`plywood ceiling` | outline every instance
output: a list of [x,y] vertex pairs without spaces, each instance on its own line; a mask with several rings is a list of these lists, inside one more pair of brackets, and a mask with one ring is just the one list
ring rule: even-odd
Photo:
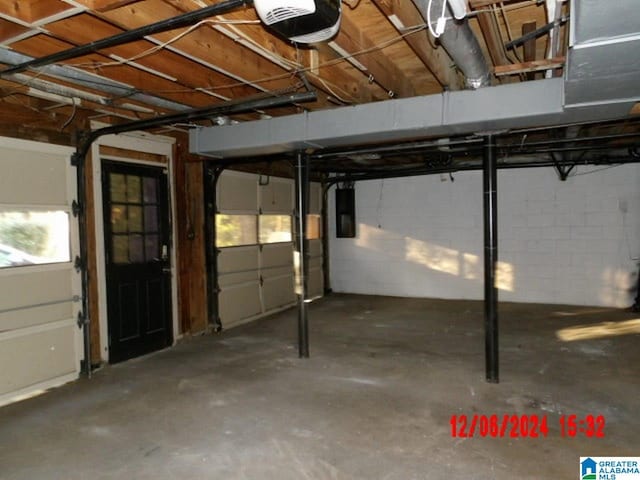
[[[419,12],[410,0],[353,0],[343,2],[343,20],[339,34],[329,43],[310,47],[296,46],[272,33],[260,24],[252,6],[221,16],[208,19],[192,27],[168,32],[66,61],[62,64],[95,75],[95,88],[60,81],[45,68],[0,80],[0,93],[6,129],[18,119],[24,125],[63,131],[78,128],[92,118],[114,123],[172,113],[178,106],[199,107],[247,97],[262,92],[291,92],[303,89],[300,73],[304,74],[319,95],[314,103],[246,114],[236,120],[295,113],[303,109],[313,110],[427,94],[462,88],[463,82],[460,74],[446,53],[428,33]],[[216,3],[211,0],[0,0],[0,40],[2,47],[35,58],[91,42]],[[503,48],[505,43],[547,23],[544,2],[528,0],[498,2],[483,0],[471,0],[471,22],[488,59],[496,67],[516,74],[494,76],[493,83],[517,82],[540,78],[541,73],[518,73],[522,62],[545,59],[548,46],[547,36],[543,35],[523,47],[508,51]],[[103,79],[116,81],[130,88],[126,91],[144,95],[115,95],[100,88]],[[153,98],[175,102],[173,108],[146,101]],[[563,28],[559,56],[563,56],[566,42]]]

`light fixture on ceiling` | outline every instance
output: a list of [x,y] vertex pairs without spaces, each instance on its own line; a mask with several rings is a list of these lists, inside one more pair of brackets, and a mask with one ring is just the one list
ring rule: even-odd
[[336,35],[340,27],[341,13],[341,0],[254,0],[254,6],[262,22],[283,36],[296,43],[315,43],[325,41]]

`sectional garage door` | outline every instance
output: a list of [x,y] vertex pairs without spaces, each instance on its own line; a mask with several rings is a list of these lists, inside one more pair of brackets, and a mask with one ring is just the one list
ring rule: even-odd
[[[218,181],[217,196],[216,234],[218,253],[219,314],[223,328],[229,328],[252,320],[295,304],[294,249],[292,232],[294,201],[294,180],[272,177],[262,177],[255,175],[229,171],[224,173]],[[309,284],[314,297],[322,293],[321,261],[321,240],[311,241],[313,277]],[[319,213],[320,204],[319,200],[310,202]],[[319,185],[315,185],[312,195],[319,195]]]
[[77,228],[71,209],[71,203],[75,197],[75,171],[69,164],[71,149],[42,144],[0,138],[0,366],[0,404],[76,378],[79,372],[82,347],[80,331],[75,321],[80,305],[80,277],[74,268],[72,260],[75,256]]

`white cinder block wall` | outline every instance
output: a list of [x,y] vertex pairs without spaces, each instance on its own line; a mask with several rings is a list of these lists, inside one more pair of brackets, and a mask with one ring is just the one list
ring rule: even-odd
[[[562,183],[551,168],[498,171],[499,244],[499,299],[506,301],[627,307],[633,303],[640,250],[640,165],[627,165],[604,169],[581,167],[575,176]],[[335,237],[335,199],[334,188],[329,193],[330,285],[337,292],[459,299],[483,299],[483,232],[481,171],[454,174],[454,180],[438,175],[356,183],[357,239],[339,239]]]

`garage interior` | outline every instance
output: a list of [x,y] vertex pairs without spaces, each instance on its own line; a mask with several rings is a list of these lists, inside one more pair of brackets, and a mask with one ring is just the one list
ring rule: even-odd
[[[514,478],[569,478],[580,470],[580,456],[630,456],[636,453],[638,374],[640,219],[640,15],[631,0],[413,0],[323,0],[299,2],[230,0],[0,0],[0,4],[0,280],[0,479],[69,478]],[[469,433],[458,419],[517,417],[519,428]]]

